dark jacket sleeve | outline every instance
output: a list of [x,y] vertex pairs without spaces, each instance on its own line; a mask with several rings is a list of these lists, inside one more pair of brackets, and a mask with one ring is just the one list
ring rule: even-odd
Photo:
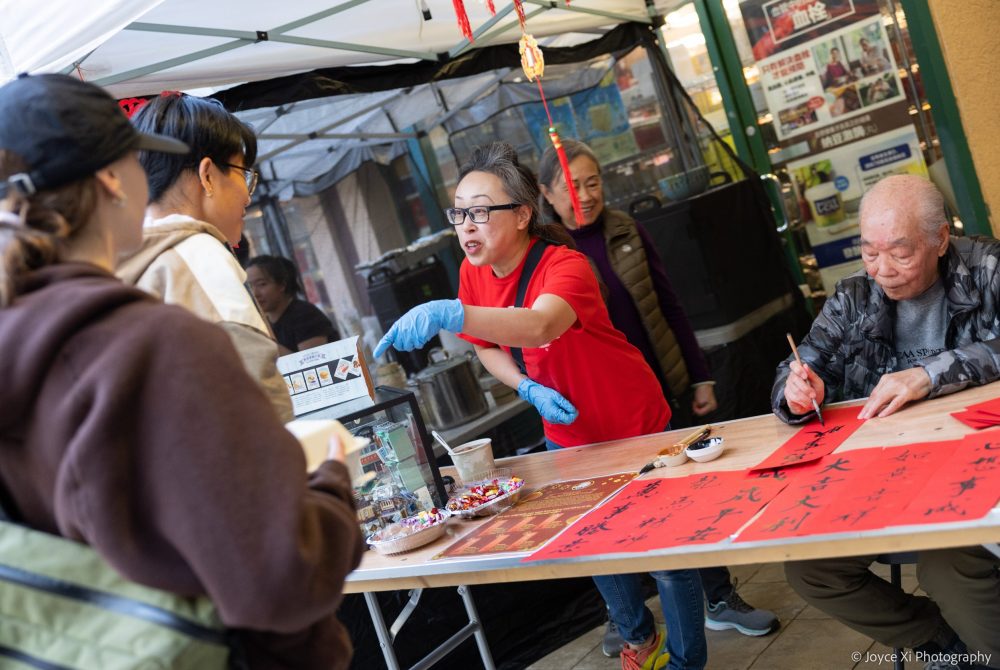
[[636,227],[644,248],[654,289],[658,298],[660,308],[679,345],[692,382],[697,383],[711,380],[711,372],[685,312],[672,287],[663,263],[649,234],[642,225],[636,222]]
[[155,305],[156,310],[109,320],[95,336],[108,344],[86,360],[67,360],[66,373],[76,390],[72,402],[55,400],[53,411],[86,417],[74,437],[56,496],[56,516],[63,534],[89,543],[125,576],[143,584],[183,594],[208,594],[226,625],[278,637],[277,647],[305,639],[312,648],[288,652],[298,668],[344,667],[350,654],[349,643],[335,616],[345,577],[359,562],[363,547],[345,466],[329,461],[307,478],[304,452],[294,437],[286,431],[263,392],[246,373],[225,332],[176,308]]
[[[845,328],[850,321],[851,302],[840,288],[826,301],[820,314],[813,323],[808,334],[798,346],[798,351],[802,362],[810,367],[824,382],[826,398],[828,398],[842,386],[845,372],[845,363],[842,346],[844,341]],[[802,423],[810,419],[816,413],[811,411],[804,415],[792,414],[784,397],[784,390],[794,356],[790,353],[788,357],[778,365],[771,396],[772,410],[782,421],[793,424]]]
[[[975,316],[975,325],[970,327],[964,344],[919,362],[930,377],[932,388],[929,398],[956,392],[968,387],[987,384],[1000,379],[1000,299],[1000,243],[990,238],[965,238],[962,259],[969,271],[968,275],[955,277],[954,282],[968,281],[970,293],[973,289],[978,293],[980,303],[978,312]],[[953,241],[950,255],[958,255],[958,243]],[[981,340],[977,342],[968,342],[974,337]]]
[[924,368],[931,380],[931,391],[927,397],[931,398],[957,392],[968,387],[988,384],[1000,379],[1000,339],[993,339],[985,341],[973,343],[950,350],[945,351],[921,361],[917,365]]

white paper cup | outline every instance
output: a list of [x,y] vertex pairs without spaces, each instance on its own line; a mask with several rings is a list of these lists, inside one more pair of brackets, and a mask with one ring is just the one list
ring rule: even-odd
[[495,465],[490,437],[461,444],[453,449],[455,453],[452,458],[460,480],[464,483],[473,481],[477,475],[494,469]]

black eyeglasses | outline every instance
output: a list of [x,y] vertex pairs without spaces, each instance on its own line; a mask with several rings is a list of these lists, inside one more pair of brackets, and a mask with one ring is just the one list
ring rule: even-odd
[[490,211],[501,210],[512,210],[522,205],[515,203],[509,203],[501,205],[480,205],[467,208],[446,208],[444,211],[449,222],[453,225],[462,225],[467,215],[473,223],[482,224],[489,222]]
[[234,164],[222,162],[215,162],[219,165],[240,170],[244,173],[244,177],[249,195],[252,195],[258,183],[259,177],[259,173],[254,169]]

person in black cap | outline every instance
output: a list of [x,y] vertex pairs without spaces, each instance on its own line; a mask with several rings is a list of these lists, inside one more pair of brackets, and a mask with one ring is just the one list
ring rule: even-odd
[[216,101],[170,91],[151,100],[133,116],[132,122],[140,131],[167,135],[185,142],[192,150],[186,157],[144,151],[139,158],[149,176],[150,198],[141,248],[121,261],[117,276],[171,304],[182,306],[204,319],[220,325],[228,333],[243,360],[245,368],[267,394],[279,416],[286,422],[293,418],[288,387],[276,367],[278,347],[267,322],[245,286],[246,275],[231,249],[241,241],[245,212],[257,183],[257,173],[253,168],[258,143],[252,130]]
[[[112,274],[118,255],[139,246],[148,186],[137,151],[185,154],[188,148],[176,140],[136,131],[109,95],[100,88],[63,75],[21,77],[0,88],[0,405],[0,500],[7,516],[16,523],[88,544],[126,579],[174,594],[208,597],[244,652],[250,668],[347,668],[351,645],[336,615],[345,576],[359,563],[363,545],[354,509],[348,472],[342,463],[331,459],[307,476],[304,450],[280,423],[264,394],[252,383],[228,337],[218,327],[120,282]],[[70,645],[92,660],[110,653],[139,667],[142,649],[109,649],[99,637]],[[36,667],[62,667],[65,645],[47,644],[28,660]],[[33,621],[45,640],[60,636],[60,624]],[[28,636],[12,637],[0,630],[0,646],[18,645]],[[336,441],[330,453],[343,458]]]

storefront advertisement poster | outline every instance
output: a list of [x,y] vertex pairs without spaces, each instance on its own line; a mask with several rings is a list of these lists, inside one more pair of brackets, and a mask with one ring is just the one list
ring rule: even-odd
[[774,165],[782,165],[793,160],[800,160],[804,157],[829,151],[862,140],[869,139],[904,126],[910,126],[907,110],[909,104],[904,100],[899,100],[887,106],[865,111],[861,114],[817,128],[786,142],[784,148],[776,154],[773,160]]
[[[827,34],[759,62],[760,80],[768,107],[772,112],[777,137],[786,145],[788,139],[811,132],[835,122],[847,119],[888,106],[903,100],[903,90],[889,47],[889,42],[879,17]],[[897,126],[910,122],[905,108],[898,117]]]
[[878,0],[743,0],[740,7],[755,59],[759,61],[817,38],[823,35],[866,18],[879,15]]
[[[868,188],[884,177],[894,174],[914,174],[926,177],[927,171],[917,135],[913,126],[906,126],[870,138],[855,142],[787,164],[787,168],[793,179],[798,198],[808,202],[813,196],[813,189],[824,184],[830,184],[848,214],[857,212],[857,202]],[[838,223],[831,220],[830,225]]]

